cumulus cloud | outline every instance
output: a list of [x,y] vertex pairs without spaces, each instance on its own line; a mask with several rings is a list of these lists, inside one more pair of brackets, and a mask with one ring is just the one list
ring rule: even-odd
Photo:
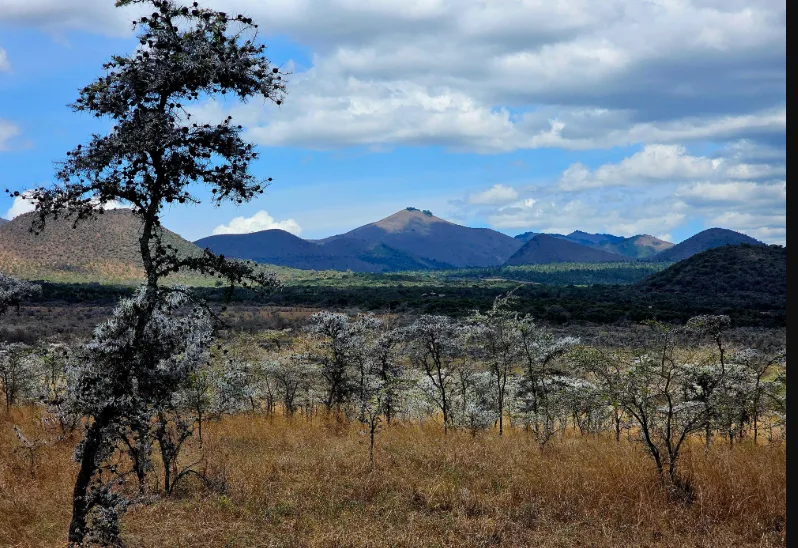
[[215,235],[224,234],[243,234],[273,229],[278,229],[286,231],[298,236],[302,231],[300,225],[293,219],[289,219],[281,221],[277,221],[264,210],[260,210],[250,217],[239,216],[234,218],[226,225],[219,225],[211,232]]
[[559,187],[563,190],[573,191],[614,186],[633,186],[648,182],[675,182],[688,180],[759,179],[783,174],[786,170],[783,165],[737,163],[734,158],[713,158],[689,155],[684,145],[669,145],[654,144],[644,146],[643,150],[614,164],[604,164],[592,172],[580,163],[573,164],[564,171],[559,181]]
[[469,203],[474,204],[502,204],[510,202],[517,199],[519,195],[517,190],[509,186],[501,184],[497,184],[484,191],[472,194],[469,197]]
[[35,210],[35,203],[24,198],[23,195],[15,197],[10,208],[6,212],[4,217],[9,220],[13,219],[18,216]]
[[[28,193],[32,190],[26,190],[15,197],[10,208],[6,211],[5,218],[9,220],[13,219],[20,215],[34,211],[36,202],[27,198]],[[103,204],[103,209],[108,210],[130,207],[114,199]],[[99,204],[99,200],[94,200],[93,202],[96,208]]]
[[[260,22],[263,35],[284,35],[312,51],[312,68],[296,71],[290,82],[291,95],[281,109],[261,105],[259,115],[243,119],[259,144],[329,148],[358,145],[443,145],[453,149],[495,153],[527,148],[558,147],[573,149],[605,148],[640,143],[686,143],[701,140],[721,141],[783,135],[786,127],[786,8],[783,2],[686,0],[678,2],[642,2],[630,0],[547,2],[539,0],[501,2],[430,0],[355,2],[351,0],[280,1],[208,0],[208,6],[243,12]],[[106,34],[129,33],[132,11],[86,0],[65,3],[54,0],[5,0],[0,20],[56,31],[79,28]]]

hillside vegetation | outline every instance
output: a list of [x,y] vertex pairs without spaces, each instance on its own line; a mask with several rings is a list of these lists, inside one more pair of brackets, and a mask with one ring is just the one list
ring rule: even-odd
[[678,262],[641,282],[640,287],[643,291],[672,293],[695,294],[726,299],[733,298],[745,299],[749,294],[764,294],[786,301],[786,287],[787,283],[786,262],[787,252],[785,247],[743,244],[717,247],[703,252]]

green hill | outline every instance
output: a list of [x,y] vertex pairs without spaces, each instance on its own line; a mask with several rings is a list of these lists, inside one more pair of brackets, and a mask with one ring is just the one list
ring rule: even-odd
[[640,291],[680,294],[686,298],[691,295],[700,296],[702,300],[715,299],[742,304],[752,300],[763,303],[768,302],[786,309],[786,288],[787,284],[786,263],[786,247],[776,246],[740,244],[717,247],[692,256],[650,276],[638,284]]

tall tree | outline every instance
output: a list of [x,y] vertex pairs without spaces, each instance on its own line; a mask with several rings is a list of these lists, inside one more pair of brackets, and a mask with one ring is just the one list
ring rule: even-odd
[[[250,264],[229,261],[206,250],[201,256],[185,257],[163,241],[161,223],[162,208],[171,203],[198,203],[201,199],[190,190],[205,184],[217,205],[225,201],[245,202],[260,194],[271,179],[259,180],[248,169],[258,156],[253,145],[241,139],[241,128],[228,117],[216,124],[193,122],[185,107],[189,102],[230,93],[242,101],[258,95],[279,105],[284,98],[284,82],[278,68],[272,67],[257,39],[257,25],[246,17],[194,6],[182,6],[170,0],[117,0],[116,6],[150,5],[154,12],[133,22],[140,46],[129,56],[115,56],[103,66],[106,73],[82,90],[71,108],[113,121],[113,129],[106,135],[93,135],[89,142],[68,152],[57,173],[58,185],[35,189],[24,196],[37,205],[32,231],[43,230],[48,219],[65,217],[77,223],[104,212],[103,205],[116,200],[130,205],[141,222],[139,245],[146,282],[138,294],[120,305],[113,320],[84,353],[83,375],[78,382],[81,406],[89,425],[79,448],[80,468],[74,490],[69,544],[81,545],[87,537],[87,512],[104,501],[105,486],[92,491],[104,461],[118,439],[130,430],[130,417],[167,400],[192,369],[184,362],[172,360],[172,353],[186,352],[186,346],[170,338],[152,348],[147,347],[170,333],[194,334],[196,345],[205,344],[204,316],[194,312],[192,329],[173,317],[190,296],[187,291],[163,286],[163,278],[185,269],[225,279],[230,293],[235,285],[276,286],[273,275],[260,273]],[[99,364],[107,367],[102,378],[97,375]],[[115,534],[115,525],[108,526],[109,535]],[[105,515],[117,515],[105,506]]]

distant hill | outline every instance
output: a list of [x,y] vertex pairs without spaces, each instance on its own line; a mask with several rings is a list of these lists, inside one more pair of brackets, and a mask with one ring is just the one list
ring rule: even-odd
[[9,221],[3,218],[0,218],[0,226],[9,222]]
[[627,238],[622,238],[618,241],[610,242],[604,242],[596,247],[600,249],[633,258],[647,258],[674,247],[673,243],[662,240],[650,235],[643,234],[634,236]]
[[[115,209],[80,223],[73,229],[73,221],[68,219],[48,220],[45,230],[37,235],[29,231],[35,213],[26,213],[0,226],[0,271],[29,279],[38,278],[47,279],[94,278],[98,280],[131,280],[141,278],[143,274],[138,241],[140,230],[140,220],[128,209]],[[164,229],[164,241],[187,255],[201,253],[198,248],[171,231]]]
[[705,299],[716,298],[731,302],[739,306],[753,299],[758,302],[764,299],[773,301],[774,306],[779,306],[786,311],[786,289],[787,285],[786,262],[786,248],[778,246],[740,244],[719,246],[702,252],[676,263],[638,283],[639,290],[646,292],[673,293],[698,295]]
[[[638,235],[630,237],[624,237],[601,233],[589,233],[577,230],[567,235],[559,234],[547,234],[550,236],[582,245],[633,258],[646,258],[670,248],[675,244],[647,235]],[[514,237],[526,243],[539,233],[531,232],[525,232]]]
[[322,240],[324,244],[343,237],[359,239],[371,243],[379,243],[419,258],[460,267],[472,266],[476,267],[501,265],[523,245],[521,241],[491,229],[483,228],[471,228],[455,224],[435,216],[430,211],[423,211],[413,208],[407,208],[379,221],[365,225],[345,233]]
[[451,268],[452,265],[419,258],[382,244],[348,237],[318,243],[308,241],[282,230],[274,229],[245,234],[215,235],[198,240],[194,243],[202,249],[206,248],[229,257],[247,259],[262,263],[312,270],[351,270],[359,272],[391,272],[401,270],[423,270],[437,268]]
[[609,234],[601,233],[596,233],[592,234],[577,230],[565,236],[569,240],[582,245],[595,246],[599,246],[605,244],[612,244],[622,242],[625,238]]
[[670,248],[649,257],[650,260],[661,262],[674,262],[686,259],[698,253],[721,246],[742,244],[759,245],[765,246],[765,244],[744,234],[727,229],[717,228],[710,228],[699,233]]
[[516,265],[555,263],[564,262],[575,263],[618,262],[631,260],[626,257],[570,241],[570,240],[544,234],[539,234],[530,240],[504,263],[509,266]]

